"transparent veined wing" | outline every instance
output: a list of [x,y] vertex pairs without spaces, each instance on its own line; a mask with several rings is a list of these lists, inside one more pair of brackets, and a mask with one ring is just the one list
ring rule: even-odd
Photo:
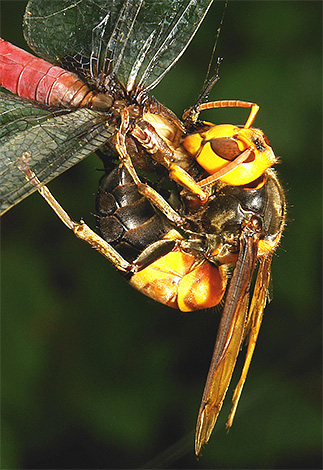
[[19,167],[22,155],[26,153],[30,155],[30,168],[36,175],[41,183],[45,184],[87,156],[101,146],[115,131],[115,127],[107,127],[104,115],[84,108],[71,112],[60,110],[54,112],[38,107],[18,97],[4,93],[0,93],[0,212],[4,213],[11,207],[36,190],[26,179]]
[[30,0],[27,6],[24,21],[24,31],[25,37],[31,48],[46,60],[61,64],[73,70],[82,71],[91,75],[97,75],[101,72],[114,72],[128,91],[137,86],[141,89],[153,89],[183,53],[203,20],[213,0],[77,0]]

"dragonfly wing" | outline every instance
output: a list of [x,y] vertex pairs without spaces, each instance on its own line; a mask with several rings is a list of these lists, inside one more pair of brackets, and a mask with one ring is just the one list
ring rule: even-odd
[[203,20],[212,2],[208,0],[163,0],[157,2],[153,0],[140,3],[140,8],[136,14],[136,20],[132,22],[130,30],[128,19],[120,20],[118,28],[120,40],[118,40],[114,55],[114,61],[117,75],[128,91],[134,88],[136,84],[142,89],[151,89],[156,86],[163,77],[184,52]]
[[23,154],[28,154],[30,158],[29,167],[36,175],[42,184],[46,184],[60,174],[80,161],[105,143],[115,131],[114,127],[107,127],[104,115],[84,108],[72,112],[62,111],[53,112],[39,107],[16,96],[0,92],[0,214],[4,212],[37,189],[25,180],[24,174],[18,167]]
[[77,1],[65,0],[30,0],[27,5],[23,23],[25,39],[29,45],[40,57],[53,63],[63,64],[66,69],[69,63],[72,71],[83,71],[83,75],[89,75],[92,46],[92,29],[101,22],[109,14],[111,23],[117,20],[117,16],[122,0],[101,1],[81,0]]
[[77,1],[65,0],[30,0],[27,6],[24,21],[24,35],[31,48],[46,60],[58,63],[71,70],[75,70],[83,75],[90,74],[96,76],[101,72],[110,73],[112,69],[129,92],[135,87],[151,89],[157,84],[182,54],[199,27],[213,0],[137,0],[81,0]]

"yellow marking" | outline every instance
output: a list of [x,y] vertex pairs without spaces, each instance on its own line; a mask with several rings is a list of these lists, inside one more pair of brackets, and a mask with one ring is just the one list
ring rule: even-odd
[[170,178],[181,185],[185,187],[198,196],[202,202],[207,202],[208,196],[201,188],[195,180],[184,170],[175,163],[170,163],[169,170],[169,174]]

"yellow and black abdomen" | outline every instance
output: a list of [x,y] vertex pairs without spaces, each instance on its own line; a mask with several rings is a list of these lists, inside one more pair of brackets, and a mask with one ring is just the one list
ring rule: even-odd
[[148,247],[155,242],[161,239],[171,228],[170,224],[159,214],[155,211],[151,204],[139,193],[136,185],[127,171],[123,166],[119,166],[110,173],[101,178],[96,200],[97,218],[97,227],[102,237],[116,249],[127,261],[132,262]]
[[210,263],[201,253],[203,241],[198,242],[195,237],[195,247],[189,248],[182,235],[159,213],[152,206],[139,192],[127,170],[123,166],[119,166],[101,179],[96,201],[97,209],[97,226],[103,238],[115,248],[117,252],[135,267],[134,273],[130,273],[126,276],[131,285],[142,293],[155,300],[171,307],[185,312],[213,307],[221,301],[225,290],[227,279],[225,267],[217,266]]

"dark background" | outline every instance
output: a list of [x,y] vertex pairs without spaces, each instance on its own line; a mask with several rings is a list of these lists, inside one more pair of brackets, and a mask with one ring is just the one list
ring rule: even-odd
[[[231,387],[214,433],[200,460],[196,460],[193,453],[193,435],[198,410],[215,338],[219,314],[200,312],[183,315],[153,302],[130,288],[112,266],[67,230],[37,193],[3,216],[2,224],[2,468],[136,468],[146,465],[150,468],[321,468],[321,112],[321,3],[312,1],[231,1],[228,6],[217,52],[224,58],[220,73],[221,79],[212,92],[210,99],[240,99],[257,102],[261,108],[254,125],[264,130],[281,162],[277,167],[288,201],[288,225],[273,263],[274,299],[267,308],[253,361],[233,426],[228,435],[223,426],[230,408]],[[201,89],[224,2],[216,2],[203,26],[185,55],[154,91],[157,98],[179,115],[194,102]],[[91,156],[51,183],[49,188],[75,220],[83,218],[94,228],[94,195],[99,177],[97,157]],[[26,47],[22,37],[21,20],[26,2],[1,1],[1,36],[22,47]],[[243,123],[248,115],[246,110],[216,110],[202,117],[215,122]]]

